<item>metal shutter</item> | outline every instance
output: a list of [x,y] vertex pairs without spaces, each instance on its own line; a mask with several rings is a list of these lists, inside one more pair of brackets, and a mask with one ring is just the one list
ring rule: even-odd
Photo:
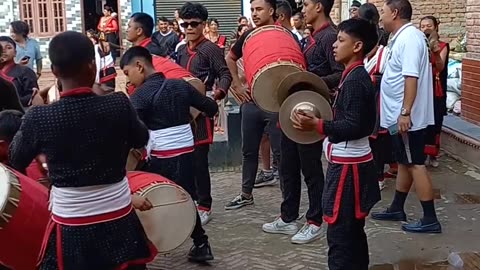
[[[231,33],[236,29],[237,25],[237,21],[238,17],[242,14],[242,0],[190,0],[190,2],[199,2],[205,6],[208,10],[209,18],[215,18],[219,21],[220,27],[220,32],[230,38]],[[164,16],[170,20],[174,18],[174,10],[181,7],[186,1],[172,0],[155,0],[155,14],[157,18]]]

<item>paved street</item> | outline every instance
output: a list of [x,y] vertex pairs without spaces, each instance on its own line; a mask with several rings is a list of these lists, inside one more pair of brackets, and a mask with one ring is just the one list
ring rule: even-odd
[[[225,211],[222,205],[239,193],[240,187],[240,172],[220,172],[212,174],[214,205],[213,220],[206,226],[216,259],[210,266],[198,265],[187,262],[186,255],[191,244],[189,239],[183,247],[166,256],[159,256],[149,269],[188,269],[219,269],[223,270],[268,269],[327,269],[327,251],[325,238],[304,246],[290,244],[288,236],[266,234],[261,231],[261,225],[272,220],[278,215],[281,195],[278,187],[267,187],[255,190],[255,205],[234,211]],[[480,228],[478,221],[480,217],[480,208],[478,204],[469,204],[456,195],[465,193],[480,196],[480,174],[475,170],[445,156],[441,160],[441,168],[431,170],[438,197],[436,207],[445,233],[441,235],[416,235],[403,233],[400,228],[400,223],[378,222],[369,219],[367,227],[373,269],[447,269],[442,262],[435,266],[428,266],[428,263],[445,261],[450,251],[467,252],[480,251]],[[409,196],[407,209],[410,218],[420,217],[421,207],[413,193]],[[383,201],[377,205],[377,209],[384,207],[390,202],[394,189],[394,182],[389,180],[387,189],[383,191]],[[466,262],[471,260],[471,266],[467,266],[463,269],[480,269],[480,256],[473,254],[465,254]],[[301,211],[306,211],[307,199],[304,191]],[[400,268],[394,268],[391,264],[401,263]],[[476,197],[469,200],[475,202]],[[414,268],[416,262],[420,265]]]
[[[198,265],[187,262],[186,255],[191,245],[190,239],[180,248],[165,256],[160,256],[150,265],[150,269],[181,270],[211,269],[226,270],[276,270],[327,269],[327,252],[326,241],[324,237],[311,244],[302,246],[290,244],[288,236],[267,234],[262,232],[261,227],[263,223],[272,221],[279,213],[281,198],[279,187],[267,187],[255,190],[255,205],[232,211],[223,210],[223,205],[240,192],[241,175],[238,169],[236,172],[220,172],[212,173],[212,181],[214,202],[213,219],[205,228],[210,238],[216,260],[210,265]],[[378,222],[369,219],[367,223],[367,232],[369,239],[372,269],[379,270],[448,269],[445,260],[450,252],[464,252],[465,269],[480,269],[480,255],[475,253],[480,251],[480,196],[480,172],[443,155],[440,168],[431,170],[437,197],[436,204],[437,212],[445,232],[441,235],[416,235],[403,233],[400,228],[400,223]],[[421,207],[413,191],[408,200],[406,208],[411,219],[421,217]],[[386,207],[391,200],[394,190],[394,180],[387,182],[388,188],[382,192],[383,199],[377,206],[377,210]],[[53,82],[53,76],[47,72],[41,77],[40,86],[45,87]],[[117,90],[124,90],[125,78],[119,70],[117,80]],[[306,212],[307,198],[304,190],[301,213]]]

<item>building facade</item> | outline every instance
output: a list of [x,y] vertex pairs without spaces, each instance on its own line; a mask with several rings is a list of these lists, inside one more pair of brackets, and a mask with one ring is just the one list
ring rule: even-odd
[[[0,5],[0,34],[9,34],[9,22],[16,20],[24,20],[30,24],[32,29],[32,37],[38,39],[41,45],[41,51],[47,58],[47,50],[50,39],[57,33],[65,31],[85,31],[95,26],[95,21],[101,13],[104,4],[110,4],[119,14],[120,38],[124,36],[129,16],[134,12],[142,11],[157,17],[164,16],[173,20],[173,10],[179,7],[186,1],[174,0],[48,0],[1,0]],[[431,15],[437,16],[441,22],[440,33],[443,38],[449,41],[453,40],[466,31],[466,10],[473,7],[467,6],[479,2],[475,0],[411,0],[414,7],[414,23],[418,23],[419,19],[424,16]],[[221,32],[230,33],[236,25],[236,20],[240,14],[250,16],[249,4],[251,0],[191,0],[204,3],[209,9],[211,17],[216,17],[222,24],[220,28]],[[331,16],[336,23],[349,17],[348,10],[353,0],[336,0]],[[385,0],[359,0],[363,3],[371,2],[381,8]],[[479,35],[472,32],[470,35]],[[471,18],[478,21],[478,18]],[[122,40],[124,45],[126,40]],[[293,1],[299,3],[302,1]]]
[[[39,41],[41,51],[46,63],[48,64],[48,45],[53,36],[64,31],[73,31],[86,32],[86,25],[96,25],[96,20],[101,13],[106,0],[6,0],[2,0],[0,4],[0,35],[9,35],[9,23],[16,20],[22,20],[28,23],[31,29],[31,36]],[[131,0],[118,0],[118,14],[120,30],[120,39],[125,32],[129,17],[131,14]],[[95,1],[97,1],[93,11],[89,9]]]

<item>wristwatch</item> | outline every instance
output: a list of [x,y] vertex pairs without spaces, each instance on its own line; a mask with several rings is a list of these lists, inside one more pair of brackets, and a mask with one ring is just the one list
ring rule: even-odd
[[407,109],[403,108],[401,110],[401,116],[410,116],[410,113]]

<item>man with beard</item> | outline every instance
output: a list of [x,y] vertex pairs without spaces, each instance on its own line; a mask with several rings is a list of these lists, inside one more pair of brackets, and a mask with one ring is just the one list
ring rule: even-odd
[[[204,37],[203,33],[208,17],[208,11],[202,4],[186,2],[179,11],[180,17],[183,21],[181,25],[185,30],[187,43],[179,48],[177,53],[176,62],[200,80],[204,82],[207,92],[216,100],[222,100],[226,95],[231,83],[232,78],[225,62],[223,50],[215,44]],[[208,161],[208,155],[210,146],[213,142],[213,119],[202,114],[195,119],[193,126],[195,141],[195,180],[198,198],[197,202],[200,216],[203,224],[207,224],[211,217],[211,208],[212,204],[211,189],[211,182]]]
[[[290,241],[297,244],[305,244],[315,240],[321,236],[322,212],[322,205],[321,201],[324,182],[324,177],[321,160],[322,150],[322,142],[307,145],[295,143],[282,133],[281,146],[281,156],[286,158],[281,158],[280,169],[280,176],[283,186],[283,201],[281,207],[281,216],[274,221],[263,225],[263,230],[268,233],[295,234]],[[337,33],[333,26],[329,15],[333,6],[334,0],[304,0],[303,11],[306,23],[311,24],[315,30],[308,42],[304,51],[307,64],[307,70],[321,77],[332,91],[338,85],[343,69],[342,65],[336,62],[333,52],[333,45],[337,38]],[[296,222],[298,217],[301,194],[301,173],[303,173],[305,182],[308,188],[309,208],[306,214],[307,222],[299,231]]]
[[[242,192],[224,207],[228,210],[238,209],[247,205],[251,205],[254,203],[253,196],[253,190],[255,183],[255,179],[258,167],[259,151],[260,145],[265,129],[269,130],[268,131],[270,142],[274,155],[274,159],[280,160],[280,135],[279,130],[276,126],[278,119],[278,113],[269,113],[264,111],[255,104],[252,100],[251,93],[243,86],[239,76],[239,72],[237,64],[237,60],[243,57],[243,47],[246,38],[254,29],[250,29],[241,36],[234,45],[226,58],[227,64],[233,78],[232,85],[232,89],[243,103],[241,107],[241,111],[242,117],[241,121],[242,143],[243,166],[242,173]],[[253,23],[258,27],[275,24],[276,0],[250,0]],[[274,185],[278,182],[270,171],[270,177],[266,177],[270,181],[264,182],[264,185]]]

